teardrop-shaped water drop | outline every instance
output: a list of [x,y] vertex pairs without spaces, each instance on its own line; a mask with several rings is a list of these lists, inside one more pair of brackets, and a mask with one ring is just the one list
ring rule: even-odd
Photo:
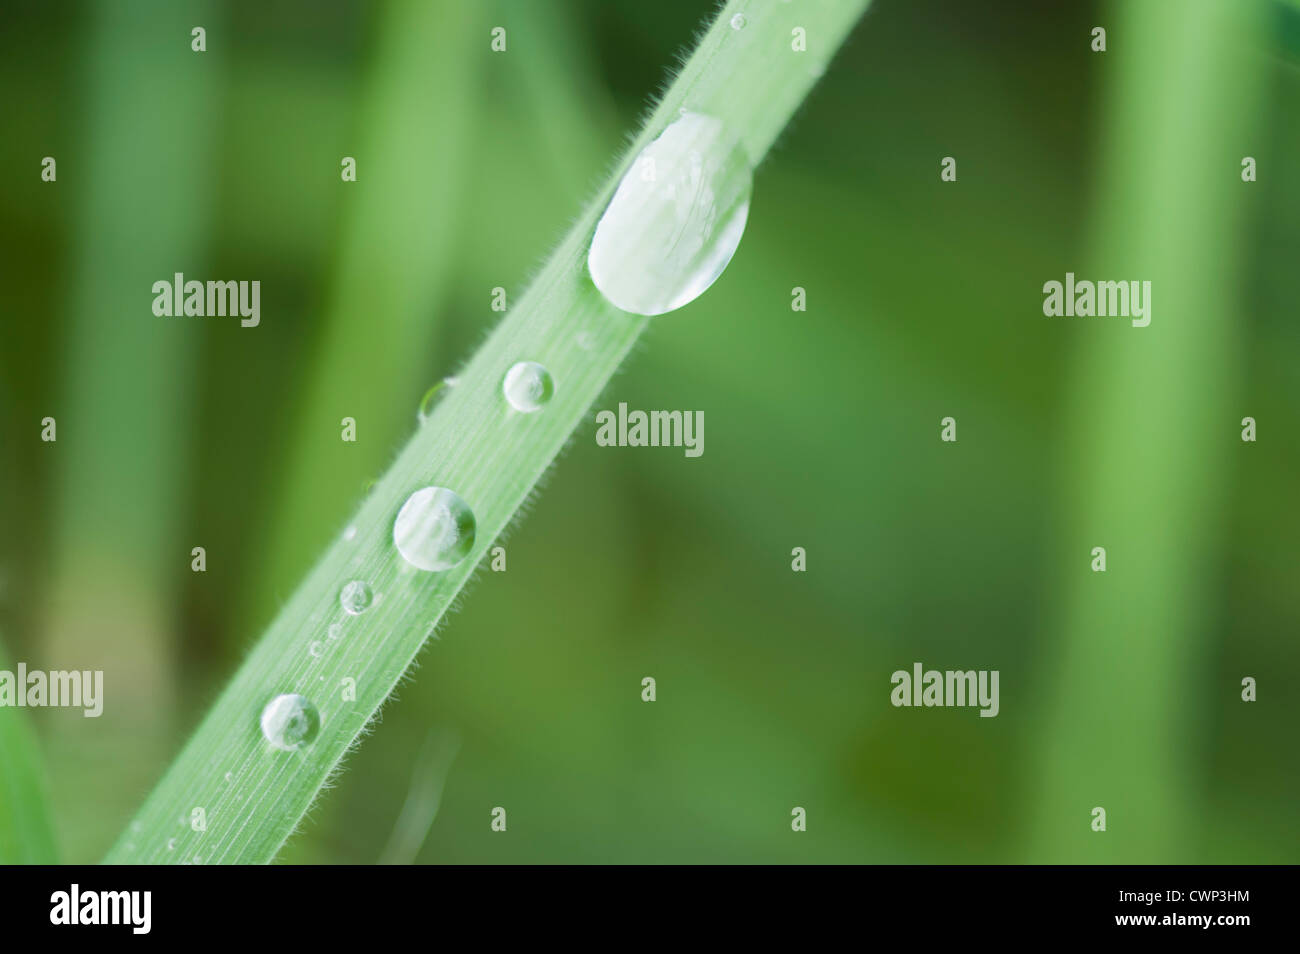
[[436,571],[448,569],[461,562],[472,551],[476,530],[475,517],[469,505],[455,493],[445,488],[430,486],[414,492],[403,505],[394,523],[393,538],[398,551],[407,562],[421,570]]
[[340,592],[340,603],[345,612],[351,615],[358,615],[366,611],[374,601],[373,590],[365,581],[355,580],[344,585]]
[[515,410],[526,413],[536,412],[549,402],[555,391],[554,381],[548,370],[540,363],[529,361],[522,361],[513,365],[507,372],[503,380],[502,389],[507,401]]
[[320,716],[313,704],[305,696],[290,693],[277,696],[266,705],[262,712],[260,722],[262,732],[267,741],[277,749],[288,751],[297,750],[313,741],[320,728]]
[[643,149],[620,183],[597,225],[588,254],[588,268],[595,285],[609,301],[624,311],[651,316],[678,309],[706,291],[726,268],[739,244],[746,223],[752,186],[752,168],[743,147],[719,119],[688,110]]

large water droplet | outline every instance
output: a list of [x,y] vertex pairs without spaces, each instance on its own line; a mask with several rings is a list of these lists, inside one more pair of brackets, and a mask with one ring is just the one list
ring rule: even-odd
[[296,750],[313,741],[319,731],[320,721],[318,711],[307,698],[298,694],[281,694],[269,702],[262,712],[260,722],[263,735],[271,745],[278,749],[289,751]]
[[555,391],[553,378],[543,365],[530,361],[522,361],[513,365],[507,372],[503,380],[502,390],[510,405],[516,410],[527,413],[536,411],[549,402]]
[[463,560],[473,548],[476,526],[474,514],[466,502],[452,491],[438,487],[427,487],[413,493],[401,508],[393,528],[394,543],[405,560],[419,569],[433,571],[449,569]]
[[619,185],[596,228],[588,255],[588,268],[595,286],[619,309],[643,315],[659,315],[682,307],[707,290],[729,264],[744,231],[752,186],[751,166],[741,145],[718,119],[688,110],[643,150]]
[[340,603],[345,612],[351,615],[359,615],[369,608],[374,601],[373,592],[370,586],[363,581],[355,580],[344,585],[340,592]]

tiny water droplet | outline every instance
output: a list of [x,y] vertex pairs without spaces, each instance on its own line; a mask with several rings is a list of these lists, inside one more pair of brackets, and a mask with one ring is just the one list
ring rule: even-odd
[[345,612],[351,615],[359,615],[369,608],[375,600],[371,587],[363,581],[355,580],[344,585],[340,593],[340,603]]
[[440,381],[429,389],[422,398],[417,410],[417,418],[422,424],[428,420],[440,398],[444,395],[445,391],[458,383],[458,379],[454,377],[447,377]]
[[393,538],[398,551],[407,562],[419,569],[433,571],[449,569],[462,561],[473,548],[476,530],[475,517],[469,505],[455,493],[445,488],[430,486],[414,492],[403,505],[394,523]]
[[320,658],[323,650],[323,644],[319,641],[313,641],[309,647],[309,654],[315,658]]
[[266,705],[261,714],[260,723],[263,735],[275,748],[288,751],[299,749],[313,741],[319,731],[320,721],[318,712],[311,702],[302,695],[290,693],[277,696]]
[[233,773],[229,771],[225,773],[224,778],[227,783],[233,782]]
[[343,533],[343,541],[351,541],[356,537],[357,529],[355,526],[348,526]]
[[594,338],[592,334],[584,331],[579,333],[576,339],[578,347],[584,351],[590,351],[594,345]]
[[526,413],[535,412],[549,402],[555,391],[553,378],[544,366],[536,362],[522,361],[513,365],[507,372],[503,380],[502,389],[509,404],[516,410]]
[[[721,275],[737,249],[746,224],[752,185],[752,171],[743,147],[721,121],[707,115],[687,111],[644,148],[625,175],[596,227],[588,254],[588,269],[594,284],[609,301],[624,311],[650,316],[671,312],[698,298]],[[637,171],[645,166],[656,170],[653,177],[641,176]]]
[[169,852],[175,850],[176,838],[170,838],[167,842],[166,847]]
[[331,640],[336,640],[340,638],[342,631],[342,625],[339,623],[335,623],[330,625],[327,631],[327,637]]
[[743,29],[747,23],[746,17],[741,13],[737,13],[731,18],[730,23],[732,29],[738,31]]

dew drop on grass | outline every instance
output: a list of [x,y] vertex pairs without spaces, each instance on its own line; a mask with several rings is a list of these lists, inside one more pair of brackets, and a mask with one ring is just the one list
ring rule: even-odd
[[448,377],[437,383],[426,392],[421,401],[417,410],[417,417],[421,424],[427,421],[431,416],[436,405],[447,389],[453,387],[458,383],[456,377]]
[[342,631],[342,625],[339,623],[335,623],[330,625],[327,631],[328,640],[336,640],[340,638]]
[[357,533],[357,528],[354,526],[348,526],[343,533],[343,540],[349,542],[355,538]]
[[262,711],[260,722],[262,733],[269,743],[277,749],[288,751],[297,750],[313,741],[319,731],[320,719],[317,710],[307,698],[298,694],[281,694],[270,701]]
[[320,641],[313,641],[309,647],[309,654],[314,658],[318,658],[322,657],[323,645]]
[[737,13],[731,18],[730,23],[731,28],[738,31],[743,29],[747,24],[746,18],[742,13]]
[[171,851],[175,850],[176,838],[170,838],[166,845],[167,850]]
[[526,413],[536,412],[549,402],[555,391],[553,378],[544,366],[536,362],[522,361],[513,365],[507,372],[503,380],[502,389],[507,401],[515,410]]
[[355,580],[344,585],[340,593],[340,603],[345,612],[351,615],[358,615],[366,611],[374,601],[374,596],[371,587],[363,581]]
[[476,530],[475,517],[469,505],[455,493],[445,488],[430,486],[414,492],[403,505],[397,516],[393,530],[393,538],[398,551],[407,562],[418,569],[430,571],[446,570],[461,562],[472,551]]
[[594,284],[609,301],[624,311],[650,316],[671,312],[694,300],[712,285],[730,262],[745,229],[752,186],[752,171],[745,150],[720,120],[687,110],[642,151],[623,178],[596,227],[588,254],[588,268]]

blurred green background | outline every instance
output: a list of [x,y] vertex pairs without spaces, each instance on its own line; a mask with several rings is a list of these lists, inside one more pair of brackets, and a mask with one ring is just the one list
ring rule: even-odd
[[[598,448],[588,421],[507,540],[508,572],[481,572],[460,609],[281,855],[286,862],[1298,862],[1298,787],[1300,356],[1291,291],[1300,252],[1300,12],[1274,0],[1046,4],[877,1],[756,178],[748,231],[726,275],[699,301],[658,320],[598,406],[704,410],[706,451]],[[603,175],[712,4],[680,0],[466,0],[385,2],[8,3],[0,36],[0,637],[12,662],[106,671],[106,713],[0,710],[27,722],[39,741],[61,859],[94,862],[111,844],[265,625],[412,429],[421,394],[465,360],[493,323],[492,288],[517,295]],[[1041,285],[1065,275],[1154,281],[1152,324],[1043,317]],[[889,675],[913,664],[1001,671],[1001,713],[891,707]],[[260,279],[262,323],[153,317],[150,285],[179,271],[198,279]],[[359,419],[358,443],[337,439],[343,414]],[[1108,547],[1108,573],[1090,573],[1091,547]],[[958,443],[939,442],[940,418],[957,418]],[[491,27],[507,27],[507,53],[489,51]],[[341,157],[356,157],[359,182],[340,182]],[[39,441],[42,417],[58,419],[58,443]],[[508,809],[508,833],[489,831],[492,807]],[[941,157],[957,158],[958,182],[939,181]],[[1241,156],[1257,159],[1259,182],[1240,181]],[[1242,677],[1259,679],[1259,701],[1240,701]],[[207,29],[207,53],[190,52],[191,27]],[[57,158],[57,183],[40,181],[41,157]],[[207,573],[189,571],[193,546],[207,548]],[[1240,441],[1242,417],[1258,420],[1258,443]],[[1092,807],[1107,808],[1108,832],[1090,831]],[[807,548],[808,572],[790,572],[794,546]],[[1108,28],[1107,53],[1089,49],[1096,25]],[[658,702],[639,699],[645,675],[657,678]],[[792,287],[807,289],[808,311],[791,312]],[[808,831],[791,832],[792,807],[807,809]]]

